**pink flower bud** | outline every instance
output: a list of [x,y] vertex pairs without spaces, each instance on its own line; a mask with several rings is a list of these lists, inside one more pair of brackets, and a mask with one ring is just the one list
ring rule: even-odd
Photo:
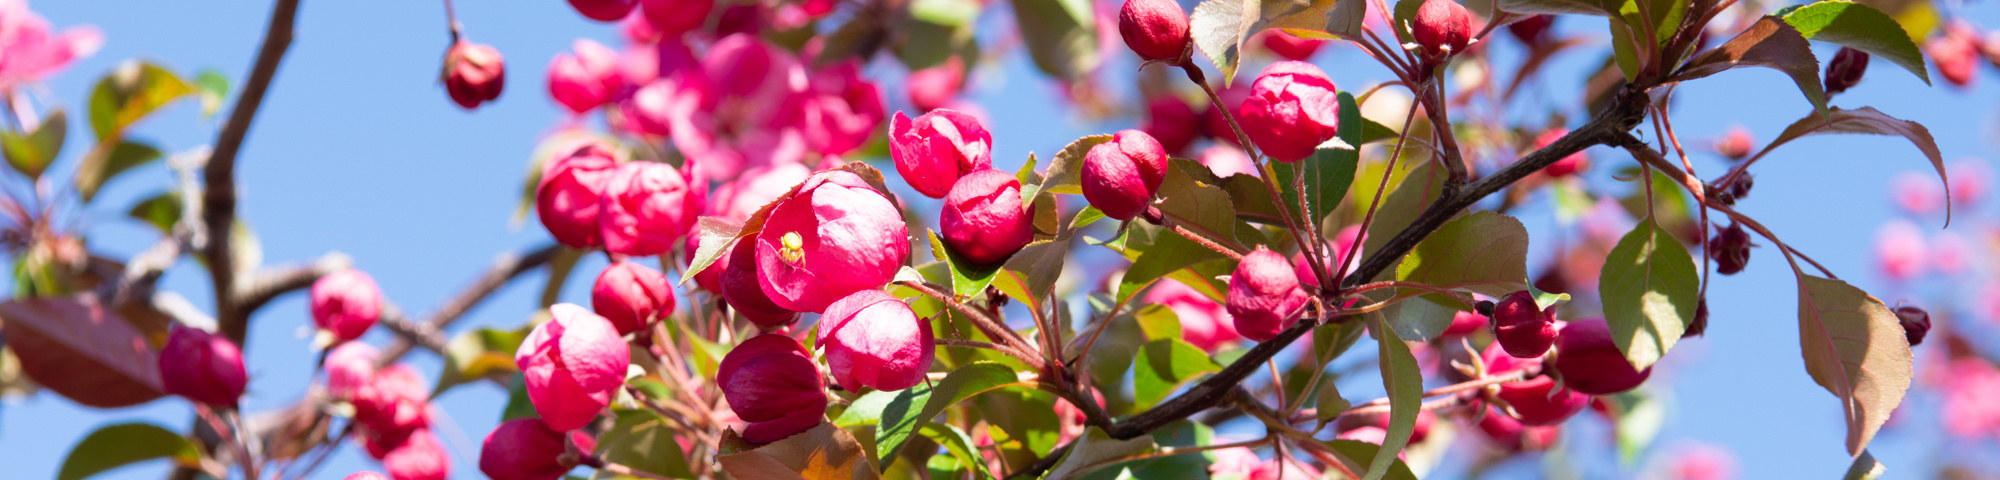
[[495,100],[503,90],[505,77],[503,57],[497,50],[489,46],[461,41],[452,46],[445,58],[443,80],[450,98],[464,109],[471,110],[483,103]]
[[625,17],[637,5],[637,0],[568,0],[569,4],[581,14],[587,18],[602,22],[613,22]]
[[1311,156],[1318,146],[1338,136],[1338,104],[1335,85],[1320,68],[1309,63],[1294,61],[1281,61],[1268,66],[1251,85],[1251,94],[1238,109],[1239,120],[1244,131],[1266,156],[1282,162],[1296,162]]
[[362,388],[357,389],[351,401],[355,409],[355,421],[380,438],[391,448],[411,432],[429,425],[428,399],[430,392],[429,384],[417,371],[405,364],[397,364],[378,370]]
[[1087,201],[1108,217],[1119,220],[1129,220],[1145,211],[1163,180],[1169,164],[1168,155],[1156,139],[1142,131],[1129,129],[1116,132],[1112,140],[1092,147],[1086,154],[1081,174],[1081,189]]
[[337,342],[345,342],[359,337],[378,322],[383,303],[382,295],[378,286],[370,276],[360,270],[346,269],[326,275],[315,281],[310,291],[310,307],[315,323],[319,329],[332,333]]
[[1746,128],[1739,125],[1732,127],[1726,131],[1723,137],[1715,142],[1714,148],[1717,153],[1732,161],[1740,161],[1749,156],[1755,147],[1753,134]]
[[1531,46],[1540,46],[1548,40],[1545,33],[1551,29],[1557,15],[1545,14],[1532,15],[1507,25],[1509,32],[1524,44]]
[[1557,351],[1555,370],[1560,373],[1565,386],[1585,394],[1606,395],[1624,392],[1640,385],[1650,376],[1651,366],[1641,372],[1629,363],[1613,341],[1606,322],[1602,317],[1568,322],[1562,329]]
[[1472,32],[1470,12],[1453,0],[1425,0],[1418,10],[1410,26],[1412,36],[1420,47],[1422,55],[1435,61],[1463,52],[1470,44]]
[[390,480],[389,478],[379,473],[364,471],[354,473],[347,476],[342,480]]
[[1537,451],[1546,449],[1554,445],[1560,434],[1560,427],[1553,426],[1537,427],[1527,426],[1493,406],[1482,406],[1486,411],[1477,427],[1502,450],[1508,452]]
[[399,446],[388,452],[381,460],[390,477],[394,480],[445,480],[449,475],[451,462],[447,453],[431,431],[427,428],[418,430]]
[[1911,171],[1904,171],[1892,176],[1890,190],[1895,204],[1908,213],[1919,215],[1931,214],[1942,208],[1944,199],[1947,192],[1928,174]]
[[581,427],[593,420],[609,403],[623,382],[631,358],[627,346],[609,321],[577,305],[564,303],[549,307],[553,319],[537,327],[525,338],[516,354],[516,362],[524,374],[527,393],[537,412],[552,429],[566,431]]
[[[590,39],[578,39],[573,44],[574,53],[560,53],[552,60],[549,69],[548,88],[553,98],[574,113],[581,114],[591,111],[619,93],[624,87],[619,53]],[[572,0],[573,4],[577,2],[591,0]]]
[[176,324],[170,330],[167,341],[162,348],[159,358],[160,377],[165,391],[194,401],[217,406],[235,406],[247,383],[247,376],[240,349],[228,339],[200,329]]
[[1827,64],[1824,75],[1825,92],[1829,95],[1840,93],[1856,85],[1862,78],[1868,65],[1870,57],[1866,52],[1848,47],[1842,47]]
[[1980,57],[1978,35],[1972,26],[1960,20],[1946,25],[1943,34],[1933,37],[1923,46],[1927,57],[1931,58],[1939,73],[1952,85],[1963,88],[1970,85],[1976,73],[1977,61]]
[[621,261],[608,266],[597,278],[592,291],[592,306],[595,312],[610,321],[620,335],[646,330],[654,321],[672,314],[675,303],[671,286],[661,272],[632,261]]
[[1164,62],[1173,65],[1182,65],[1187,63],[1191,55],[1191,35],[1188,17],[1179,4],[1172,0],[1127,0],[1120,10],[1118,28],[1126,44],[1143,60]]
[[504,422],[494,429],[484,440],[479,460],[479,470],[489,478],[495,480],[556,480],[576,466],[573,462],[567,465],[559,459],[565,452],[564,434],[549,428],[545,422],[538,418],[523,418]]
[[1673,478],[1681,480],[1730,480],[1736,478],[1735,457],[1727,450],[1716,446],[1701,444],[1693,444],[1682,448],[1675,456],[1672,463]]
[[1491,325],[1488,317],[1474,312],[1460,311],[1455,314],[1452,324],[1445,330],[1444,335],[1468,335]]
[[1224,306],[1181,282],[1172,280],[1160,280],[1146,293],[1141,304],[1158,304],[1172,309],[1179,319],[1182,330],[1182,339],[1202,350],[1212,352],[1223,345],[1241,338]]
[[639,0],[639,5],[644,17],[658,33],[670,37],[678,37],[686,32],[700,27],[707,19],[716,4],[715,0]]
[[[1565,177],[1589,169],[1588,155],[1580,151],[1563,158],[1544,168],[1542,172],[1552,177]],[[1552,144],[1570,132],[1563,128],[1555,128],[1542,133],[1535,140],[1537,149],[1544,148]]]
[[794,323],[798,320],[798,312],[786,309],[777,305],[764,290],[759,279],[755,239],[738,240],[724,258],[718,260],[718,264],[727,264],[719,276],[721,293],[728,305],[746,319],[759,326],[761,330],[770,331]]
[[1947,192],[1955,208],[1965,208],[1977,202],[1990,189],[1993,178],[1992,168],[1985,161],[1976,159],[1965,159],[1953,163],[1947,168],[1952,178]]
[[350,399],[369,383],[375,374],[375,366],[380,353],[374,346],[360,342],[345,342],[334,348],[326,355],[323,363],[326,374],[326,384],[329,395],[337,399]]
[[965,86],[966,68],[964,61],[958,56],[954,55],[941,64],[927,68],[910,72],[906,81],[908,91],[912,105],[920,112],[928,112],[944,107],[959,95]]
[[1201,133],[1201,122],[1192,106],[1175,95],[1160,95],[1148,100],[1148,115],[1139,128],[1160,142],[1164,150],[1171,154],[1185,151]]
[[1921,344],[1932,326],[1930,317],[1926,311],[1918,307],[1905,305],[1897,308],[1893,311],[1898,316],[1901,326],[1905,329],[1907,342],[1913,347]]
[[792,96],[790,104],[798,114],[797,129],[804,135],[809,146],[820,155],[844,155],[866,144],[884,118],[884,101],[878,86],[862,75],[860,62],[849,60],[825,67],[814,72],[806,90]]
[[600,223],[602,197],[617,165],[611,152],[601,145],[591,144],[580,148],[567,157],[557,160],[545,169],[536,191],[536,208],[539,219],[557,241],[572,248],[592,248],[603,244]]
[[699,202],[693,199],[688,177],[671,165],[659,162],[633,161],[616,167],[603,187],[598,219],[603,243],[609,252],[638,257],[661,255],[670,251],[692,227],[700,213]]
[[943,198],[961,175],[977,170],[991,168],[992,135],[973,116],[950,109],[937,109],[911,120],[900,110],[890,122],[890,150],[898,171],[905,180],[920,193],[931,198]]
[[1298,61],[1306,61],[1316,54],[1320,48],[1330,41],[1323,39],[1308,39],[1299,37],[1279,29],[1269,29],[1259,35],[1263,46],[1277,56],[1284,59]]
[[1492,316],[1496,341],[1512,356],[1523,358],[1534,358],[1542,356],[1555,343],[1558,333],[1553,311],[1543,310],[1528,291],[1516,291],[1495,304]]
[[909,257],[909,234],[900,210],[859,176],[841,169],[817,173],[805,180],[794,196],[779,202],[755,240],[758,277],[764,291],[778,307],[801,312],[821,312],[835,300],[857,291],[877,288],[889,282]]
[[1216,90],[1220,105],[1211,101],[1202,114],[1204,134],[1224,144],[1237,147],[1243,147],[1223,112],[1240,112],[1241,105],[1249,98],[1251,91],[1249,84],[1236,84]]
[[[1504,383],[1499,386],[1496,396],[1510,407],[1515,418],[1525,425],[1534,426],[1543,426],[1559,424],[1583,410],[1590,402],[1590,396],[1565,388],[1558,390],[1552,376],[1542,375],[1531,379]],[[1523,359],[1504,352],[1499,344],[1489,346],[1482,356],[1490,375],[1504,374],[1527,368],[1538,368],[1542,363],[1541,358]]]
[[1886,223],[1878,228],[1875,238],[1875,251],[1880,271],[1892,280],[1901,282],[1913,280],[1924,273],[1928,247],[1919,228],[1908,221],[1898,219]]
[[1294,269],[1285,256],[1261,247],[1244,257],[1230,278],[1226,306],[1233,319],[1237,331],[1247,338],[1259,341],[1270,341],[1281,331],[1292,326],[1297,319],[1292,315],[1307,303],[1308,297],[1302,289]]
[[667,136],[673,132],[673,122],[677,113],[693,107],[694,98],[681,89],[673,81],[661,79],[643,84],[629,96],[620,101],[618,105],[622,118],[625,122],[624,129],[638,134],[658,136]]
[[[1359,267],[1360,257],[1365,253],[1356,248],[1353,258],[1347,258],[1348,252],[1362,238],[1358,224],[1342,228],[1336,235],[1333,242],[1326,247],[1331,257],[1326,265],[1328,278],[1339,272],[1342,259],[1346,260],[1346,272],[1352,272]],[[1315,289],[1320,287],[1319,277],[1314,274],[1311,263],[1302,250],[1293,254],[1291,259],[1300,282]]]
[[1727,275],[1739,273],[1746,267],[1750,257],[1751,238],[1741,225],[1733,223],[1726,228],[1719,230],[1707,243],[1708,254],[1716,263],[1716,273]]
[[764,334],[750,338],[732,349],[724,358],[717,371],[716,380],[736,415],[750,424],[742,431],[746,440],[759,443],[776,441],[811,428],[823,420],[828,402],[821,374],[809,350],[795,340],[780,334]]
[[977,265],[994,265],[1000,263],[1033,240],[1034,232],[1032,204],[1023,209],[1019,180],[1012,175],[995,169],[986,169],[972,172],[960,178],[945,198],[940,224],[944,242],[956,254]]
[[864,386],[882,390],[900,390],[922,383],[934,360],[935,343],[930,324],[916,316],[906,304],[885,292],[873,289],[857,291],[828,306],[818,325],[820,346],[826,349],[828,366],[837,382],[848,391],[857,391]]

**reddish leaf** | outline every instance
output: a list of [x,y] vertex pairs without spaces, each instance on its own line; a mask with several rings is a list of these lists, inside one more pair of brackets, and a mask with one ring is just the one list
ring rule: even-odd
[[101,307],[93,294],[87,293],[69,297],[13,300],[0,303],[0,326],[4,326],[7,342],[21,360],[23,371],[36,382],[80,404],[102,408],[113,408],[137,405],[163,396],[155,352],[141,333],[117,314]]
[[722,454],[716,457],[723,470],[737,478],[756,479],[800,479],[815,480],[852,479],[859,480],[880,478],[870,463],[865,451],[852,435],[830,423],[822,423],[816,427],[775,442],[752,448],[732,431],[726,432],[722,442]]
[[1819,77],[1819,63],[1811,51],[1809,42],[1797,29],[1775,17],[1764,17],[1742,33],[1720,46],[1706,52],[1689,62],[1668,82],[1680,82],[1702,78],[1735,68],[1747,66],[1758,66],[1776,69],[1790,76],[1817,110],[1823,113],[1827,109],[1824,90]]
[[[1943,191],[1949,191],[1949,180],[1940,150],[1929,130],[1918,122],[1896,119],[1869,106],[1853,110],[1833,109],[1825,115],[1810,114],[1789,126],[1762,151],[1767,152],[1787,142],[1807,135],[1839,133],[1899,136],[1906,138],[1923,153],[1939,174],[1946,187]],[[1946,195],[1946,223],[1948,226],[1951,216],[1950,196]]]

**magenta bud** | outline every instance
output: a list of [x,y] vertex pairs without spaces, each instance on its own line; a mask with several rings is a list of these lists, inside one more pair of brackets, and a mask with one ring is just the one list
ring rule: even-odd
[[445,59],[442,80],[451,99],[463,108],[469,110],[477,108],[480,104],[495,100],[502,93],[505,77],[503,57],[499,52],[490,46],[459,41],[450,48]]
[[645,18],[657,32],[668,37],[678,37],[687,32],[701,27],[707,20],[716,3],[716,0],[639,0],[639,7]]
[[954,55],[941,64],[910,72],[905,82],[912,105],[920,112],[929,112],[943,107],[959,96],[966,83],[966,65],[961,57]]
[[974,171],[960,178],[945,198],[940,223],[944,243],[956,254],[977,265],[997,265],[1034,239],[1033,205],[1023,206],[1020,183],[1013,175],[994,169]]
[[345,342],[329,351],[323,362],[323,369],[326,375],[326,384],[329,395],[337,399],[350,399],[370,382],[376,371],[375,365],[379,356],[379,350],[368,344],[360,342]]
[[1707,245],[1708,254],[1716,263],[1716,272],[1725,275],[1732,275],[1740,272],[1746,267],[1750,257],[1751,239],[1741,225],[1733,223],[1730,226],[1719,231],[1710,240]]
[[338,342],[346,342],[359,337],[378,322],[383,306],[383,296],[376,282],[364,272],[352,269],[344,269],[326,275],[315,281],[310,290],[310,309],[316,326],[320,329],[331,333]]
[[1308,61],[1322,47],[1331,41],[1324,39],[1312,39],[1302,38],[1280,29],[1270,29],[1261,34],[1262,45],[1280,58],[1297,61]]
[[1532,15],[1507,25],[1509,32],[1524,44],[1532,46],[1539,46],[1547,41],[1546,34],[1554,23],[1556,16],[1549,14]]
[[1858,84],[1861,80],[1867,68],[1870,58],[1869,54],[1863,51],[1848,47],[1842,47],[1827,64],[1824,74],[1825,90],[1828,95],[1840,93]]
[[609,266],[597,277],[592,292],[592,306],[595,312],[610,321],[621,336],[645,330],[655,321],[672,314],[675,304],[672,289],[665,275],[658,271],[631,261],[620,261]]
[[523,418],[503,422],[485,437],[478,462],[480,471],[492,480],[554,480],[560,478],[574,467],[574,463],[566,465],[560,460],[566,450],[564,434],[549,428],[545,422],[538,418]]
[[[1580,151],[1555,162],[1544,168],[1542,172],[1552,177],[1562,177],[1569,176],[1589,168],[1588,156]],[[1544,132],[1535,138],[1536,148],[1544,148],[1554,143],[1569,133],[1568,129],[1556,128]]]
[[795,340],[780,334],[763,334],[751,338],[733,348],[723,359],[715,378],[731,408],[739,418],[749,423],[742,433],[744,439],[758,443],[776,441],[811,428],[821,422],[828,403],[823,378],[809,350]]
[[618,52],[589,39],[578,39],[573,44],[574,53],[561,53],[552,59],[548,75],[548,90],[554,99],[573,113],[582,114],[601,106],[624,88],[624,84]]
[[1488,328],[1491,322],[1488,317],[1475,312],[1460,311],[1455,313],[1453,321],[1447,328],[1443,335],[1469,335],[1483,328]]
[[1175,0],[1127,0],[1120,9],[1118,29],[1126,44],[1143,60],[1164,62],[1173,65],[1182,65],[1187,63],[1191,56],[1191,36],[1188,16]]
[[577,305],[564,303],[550,307],[552,319],[531,331],[517,351],[515,359],[524,375],[527,393],[536,410],[552,430],[567,431],[585,426],[608,405],[622,385],[630,362],[630,354],[626,344],[609,321]]
[[1281,61],[1268,66],[1252,84],[1250,95],[1238,109],[1241,126],[1250,139],[1268,157],[1283,162],[1296,162],[1312,156],[1317,147],[1338,135],[1338,103],[1335,85],[1320,68],[1309,63],[1294,61]]
[[600,234],[607,251],[637,257],[657,256],[669,252],[693,226],[700,213],[700,203],[689,185],[691,178],[665,162],[634,161],[618,166],[609,177],[602,192],[599,213]]
[[1201,121],[1193,107],[1179,97],[1172,95],[1158,95],[1148,101],[1148,114],[1139,129],[1156,139],[1167,153],[1174,154],[1184,152],[1202,133]]
[[795,195],[778,203],[755,239],[758,277],[763,290],[778,307],[801,312],[823,312],[833,301],[857,291],[877,288],[889,282],[908,259],[910,247],[908,231],[899,209],[857,175],[843,170],[831,170],[814,174],[801,184]]
[[717,264],[722,270],[719,275],[720,292],[726,303],[740,315],[767,332],[794,323],[798,320],[798,313],[776,305],[764,291],[758,278],[754,239],[739,240],[724,256],[718,259]]
[[432,432],[428,428],[418,430],[380,459],[392,480],[446,480],[449,476],[451,460],[443,447]]
[[393,448],[412,432],[429,425],[428,401],[430,394],[429,384],[417,371],[405,364],[397,364],[379,370],[355,392],[351,401],[355,410],[354,419],[373,435],[383,440],[377,447]]
[[978,170],[991,168],[991,149],[993,142],[991,135],[974,116],[948,109],[936,109],[912,119],[900,111],[892,118],[889,135],[890,152],[898,172],[919,193],[932,198],[943,198],[962,175]]
[[589,144],[545,167],[536,191],[536,212],[543,225],[559,243],[578,249],[592,248],[603,244],[600,221],[603,194],[618,164],[608,149],[596,144]]
[[1593,395],[1606,395],[1624,392],[1640,385],[1650,376],[1651,368],[1640,371],[1630,364],[1612,340],[1606,321],[1602,317],[1568,322],[1562,329],[1557,348],[1555,369],[1561,376],[1565,386],[1583,393]]
[[1485,411],[1482,419],[1478,424],[1479,429],[1502,450],[1509,452],[1536,451],[1547,449],[1553,445],[1559,437],[1560,427],[1553,426],[1535,427],[1527,426],[1493,406],[1484,406]]
[[171,329],[159,356],[160,377],[165,391],[194,401],[217,406],[235,406],[247,383],[247,376],[240,349],[228,339],[200,329],[176,324]]
[[826,350],[828,366],[837,382],[848,391],[857,391],[864,386],[880,390],[901,390],[922,383],[934,360],[935,340],[929,323],[916,317],[912,310],[900,300],[880,290],[861,290],[843,298],[828,307],[818,326],[820,346]]
[[1905,330],[1908,343],[1913,347],[1922,343],[1931,326],[1930,317],[1926,311],[1918,307],[1905,305],[1897,308],[1893,311],[1899,319],[1900,323]]
[[1554,344],[1558,335],[1553,312],[1542,309],[1528,291],[1516,291],[1495,304],[1492,317],[1497,342],[1512,356],[1523,358],[1541,357]]
[[[1567,388],[1557,389],[1553,377],[1545,375],[1540,375],[1531,379],[1503,383],[1498,386],[1496,396],[1510,407],[1512,415],[1522,423],[1531,426],[1545,426],[1559,424],[1580,412],[1589,405],[1591,397]],[[1539,368],[1543,361],[1539,358],[1525,359],[1506,354],[1496,345],[1491,345],[1482,356],[1490,375],[1504,374],[1528,368]]]
[[1233,319],[1235,328],[1242,336],[1262,342],[1275,338],[1279,332],[1291,326],[1297,319],[1292,315],[1303,307],[1308,299],[1290,262],[1283,255],[1261,247],[1244,256],[1230,278],[1226,306]]
[[1715,142],[1714,148],[1717,153],[1732,161],[1740,161],[1749,156],[1754,148],[1754,137],[1748,129],[1741,126],[1733,126],[1726,132],[1722,138]]
[[1145,211],[1163,180],[1170,161],[1162,145],[1150,135],[1138,130],[1127,129],[1116,132],[1112,140],[1092,147],[1086,154],[1081,174],[1081,189],[1087,201],[1108,217],[1119,220],[1129,220]]
[[1422,56],[1435,62],[1464,52],[1472,40],[1471,14],[1454,0],[1425,0],[1418,10],[1410,26],[1412,36],[1421,49]]
[[637,0],[568,0],[569,4],[579,13],[592,20],[603,22],[613,22],[623,18],[632,11],[637,4]]

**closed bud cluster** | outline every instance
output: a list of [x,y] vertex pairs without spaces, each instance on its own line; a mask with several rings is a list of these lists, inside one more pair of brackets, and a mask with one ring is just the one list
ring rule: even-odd
[[592,40],[580,39],[573,43],[574,52],[558,54],[550,63],[548,77],[548,86],[551,97],[573,113],[584,114],[604,104],[625,88],[618,52]]
[[[1546,375],[1539,375],[1533,378],[1499,384],[1494,390],[1494,397],[1506,404],[1511,414],[1524,425],[1543,426],[1559,424],[1583,410],[1590,402],[1590,396],[1567,388],[1558,388],[1554,379]],[[1482,356],[1489,375],[1498,375],[1530,368],[1539,369],[1544,361],[1539,358],[1521,359],[1504,352],[1497,345],[1489,346]]]
[[1128,220],[1146,211],[1165,176],[1168,165],[1168,154],[1156,139],[1142,131],[1129,129],[1116,132],[1112,140],[1092,147],[1086,154],[1081,175],[1081,188],[1087,201],[1108,217],[1119,220]]
[[701,211],[702,203],[690,183],[695,180],[669,164],[649,161],[631,161],[618,166],[604,180],[598,210],[599,235],[608,252],[638,257],[654,256],[669,252],[693,226]]
[[478,463],[481,473],[494,480],[552,480],[560,478],[576,466],[575,459],[564,460],[566,434],[552,429],[540,418],[523,418],[503,422],[484,439]]
[[567,156],[555,160],[545,167],[536,191],[536,212],[542,224],[558,242],[573,248],[592,248],[604,244],[599,222],[605,188],[617,168],[617,162],[610,151],[602,145],[590,144],[579,148]]
[[1746,266],[1750,256],[1751,239],[1741,225],[1732,223],[1730,226],[1719,231],[1709,241],[1707,245],[1708,254],[1716,263],[1716,272],[1725,275],[1731,275],[1741,272]]
[[1714,148],[1717,153],[1732,161],[1740,161],[1748,157],[1754,148],[1754,138],[1749,129],[1739,126],[1734,126],[1724,133],[1723,137],[1714,143]]
[[1551,28],[1557,16],[1549,14],[1532,15],[1507,25],[1509,33],[1526,45],[1533,46],[1539,46],[1545,44],[1548,39],[1547,33]]

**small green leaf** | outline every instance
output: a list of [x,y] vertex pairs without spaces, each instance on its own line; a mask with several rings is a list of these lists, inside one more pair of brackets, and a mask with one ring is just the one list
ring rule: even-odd
[[1052,241],[1040,241],[1030,244],[1010,257],[1005,265],[991,281],[991,285],[1013,298],[1040,309],[1054,291],[1054,287],[1062,272],[1067,256],[1070,239],[1059,239]]
[[[1228,260],[1220,254],[1175,233],[1162,231],[1125,272],[1120,281],[1117,298],[1122,301],[1130,298],[1158,279],[1196,264],[1219,259]],[[1132,226],[1133,231],[1142,227]]]
[[1151,341],[1142,346],[1134,365],[1135,410],[1149,409],[1165,399],[1181,385],[1201,375],[1220,371],[1222,367],[1204,351],[1179,339],[1162,339]]
[[219,109],[229,93],[229,80],[219,72],[211,69],[201,71],[195,80],[195,87],[199,94],[204,118],[212,117]]
[[120,65],[97,82],[90,101],[90,120],[94,133],[101,142],[121,137],[126,128],[163,106],[192,92],[192,88],[169,70],[151,62],[129,61]]
[[1342,396],[1332,381],[1328,380],[1320,384],[1316,406],[1316,416],[1321,427],[1334,421],[1353,405]]
[[614,410],[616,420],[613,425],[598,436],[597,455],[604,460],[637,470],[671,478],[693,478],[680,447],[675,441],[674,430],[667,422],[649,410]]
[[503,330],[488,327],[462,333],[448,342],[445,354],[445,365],[433,393],[434,397],[451,387],[498,373],[510,373],[517,370],[513,356],[531,329],[525,326],[514,330]]
[[716,217],[703,216],[698,218],[699,245],[690,262],[689,268],[685,269],[678,283],[685,286],[696,274],[706,270],[717,262],[734,244],[744,226]]
[[1091,426],[1084,433],[1047,474],[1041,477],[1045,479],[1066,479],[1085,473],[1091,467],[1118,459],[1154,452],[1157,448],[1152,437],[1145,436],[1128,440],[1115,440],[1101,429]]
[[1789,10],[1782,15],[1783,20],[1798,30],[1804,38],[1832,43],[1861,50],[1873,56],[1884,58],[1919,77],[1928,85],[1930,83],[1922,52],[1910,34],[1893,18],[1865,4],[1836,0],[1825,0]]
[[1390,419],[1383,447],[1373,456],[1363,480],[1380,480],[1391,471],[1397,460],[1397,453],[1403,450],[1413,432],[1421,407],[1423,391],[1423,380],[1420,368],[1408,345],[1397,337],[1393,329],[1385,327],[1377,315],[1371,322],[1370,332],[1374,334],[1379,344],[1378,359],[1385,389],[1391,405]]
[[[1012,369],[998,363],[978,362],[955,369],[942,380],[934,384],[921,385],[897,392],[885,402],[880,402],[876,439],[876,454],[883,459],[884,468],[892,462],[897,452],[918,429],[946,408],[979,394],[1012,385],[1022,385],[1021,381]],[[857,404],[841,415],[846,418],[861,406]],[[865,418],[866,412],[854,414]],[[877,403],[869,402],[871,407]]]
[[970,436],[955,426],[932,423],[927,423],[918,431],[921,435],[943,446],[950,452],[950,456],[940,456],[932,458],[956,458],[961,465],[970,465],[978,475],[973,478],[993,478],[992,473],[988,471],[984,458]]
[[[1450,326],[1456,315],[1461,309],[1457,306],[1448,306],[1434,300],[1445,300],[1442,296],[1431,295],[1406,299],[1382,309],[1383,314],[1390,327],[1396,330],[1399,337],[1408,338],[1419,341],[1428,341],[1439,336]],[[1444,301],[1454,304],[1458,302]],[[1469,305],[1462,307],[1470,309]]]
[[122,173],[162,158],[163,154],[157,148],[141,142],[127,140],[112,144],[100,143],[84,157],[76,172],[75,182],[79,194],[84,201],[89,202],[102,186]]
[[1636,369],[1647,369],[1673,347],[1695,315],[1699,285],[1699,273],[1685,247],[1648,218],[1623,237],[1607,256],[1601,270],[1599,290],[1613,341]]
[[155,425],[143,423],[125,423],[106,426],[95,430],[73,447],[63,462],[56,480],[79,480],[120,467],[149,460],[165,458],[173,461],[177,466],[198,467],[201,456],[200,451],[195,444],[179,434]]
[[[1124,480],[1133,479],[1156,480],[1208,480],[1211,462],[1207,455],[1200,454],[1182,454],[1153,457],[1120,462],[1096,469],[1082,476],[1079,480]],[[1151,432],[1150,436],[1157,446],[1191,447],[1214,445],[1212,430],[1208,426],[1181,419]]]
[[504,406],[500,420],[502,422],[523,418],[539,418],[539,413],[535,410],[531,400],[528,396],[525,387],[525,381],[522,374],[516,373],[508,383],[509,398]]
[[[1529,235],[1521,222],[1511,217],[1490,211],[1480,211],[1448,222],[1423,240],[1403,259],[1396,270],[1396,280],[1421,283],[1449,289],[1478,292],[1494,298],[1502,298],[1513,292],[1527,289],[1527,258]],[[1460,307],[1444,296],[1434,294],[1423,297],[1443,305]]]
[[984,292],[986,288],[994,279],[1001,269],[1001,265],[974,265],[965,259],[952,253],[949,247],[945,245],[937,232],[931,231],[928,236],[934,257],[950,266],[953,290],[960,298],[970,298]]
[[[1446,173],[1433,166],[1435,162],[1422,162],[1408,170],[1400,184],[1383,198],[1374,223],[1370,225],[1364,240],[1363,253],[1380,251],[1385,243],[1407,227],[1441,194]],[[1371,190],[1369,198],[1356,197],[1359,207],[1364,211],[1373,200]],[[1372,189],[1379,180],[1371,171],[1370,177],[1361,178],[1367,186]],[[1386,270],[1379,277],[1393,278],[1394,272]]]
[[[1380,445],[1358,440],[1337,439],[1323,442],[1329,447],[1352,469],[1363,467],[1368,465],[1361,465],[1357,459],[1378,459],[1382,457],[1381,453],[1382,449]],[[1393,461],[1385,470],[1380,478],[1391,480],[1413,480],[1417,478],[1404,461],[1390,454]]]
[[1162,305],[1145,305],[1134,311],[1132,315],[1144,333],[1146,338],[1150,340],[1167,339],[1181,339],[1183,330],[1177,314],[1171,309]]
[[19,134],[9,131],[0,131],[0,151],[13,169],[32,179],[38,179],[58,156],[63,147],[67,129],[67,115],[62,109],[55,109],[44,118],[34,131]]
[[1236,228],[1238,220],[1229,195],[1218,186],[1201,182],[1197,176],[1212,177],[1207,167],[1193,161],[1184,159],[1173,159],[1156,193],[1159,200],[1156,204],[1164,217],[1195,233],[1226,246],[1239,243]]
[[128,212],[128,216],[147,223],[157,228],[164,234],[171,234],[174,225],[178,223],[184,210],[183,202],[180,195],[177,191],[166,191],[154,195],[138,202]]
[[1020,38],[1037,68],[1052,76],[1063,79],[1076,79],[1096,68],[1102,59],[1098,57],[1098,43],[1095,14],[1088,0],[1011,0],[1011,4],[1021,34]]
[[1052,159],[1039,191],[1050,193],[1080,195],[1082,191],[1080,186],[1083,161],[1089,150],[1097,145],[1109,142],[1113,139],[1113,135],[1104,134],[1083,137],[1071,142]]

